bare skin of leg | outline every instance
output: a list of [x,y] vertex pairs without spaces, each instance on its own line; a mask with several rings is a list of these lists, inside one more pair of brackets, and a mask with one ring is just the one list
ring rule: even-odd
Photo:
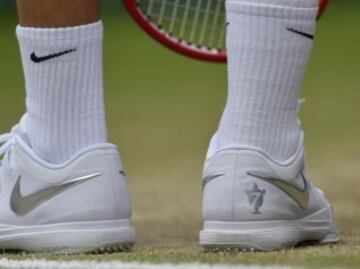
[[20,25],[27,27],[50,28],[69,27],[87,24],[98,21],[100,18],[101,4],[101,0],[16,0],[17,4]]

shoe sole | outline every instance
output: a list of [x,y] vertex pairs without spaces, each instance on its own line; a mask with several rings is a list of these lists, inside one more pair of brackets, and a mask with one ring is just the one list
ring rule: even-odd
[[332,209],[328,208],[317,213],[305,218],[298,220],[270,221],[242,222],[226,222],[220,221],[204,222],[204,230],[200,232],[200,245],[207,250],[231,250],[254,251],[270,251],[284,249],[299,245],[300,243],[309,242],[316,244],[328,244],[335,243],[339,241],[335,226],[328,218],[324,218],[324,216],[332,216]]
[[136,234],[135,230],[131,225],[130,220],[122,220],[100,221],[85,222],[64,223],[48,225],[32,226],[10,226],[0,229],[0,249],[7,250],[17,251],[17,250],[29,252],[44,252],[60,254],[79,253],[102,253],[124,251],[130,250],[135,242],[136,238]]

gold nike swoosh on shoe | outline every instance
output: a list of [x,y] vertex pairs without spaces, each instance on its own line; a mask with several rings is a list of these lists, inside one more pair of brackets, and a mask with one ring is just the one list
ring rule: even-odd
[[276,178],[265,176],[259,175],[255,173],[251,172],[247,172],[248,175],[264,181],[273,185],[280,189],[299,205],[300,208],[305,209],[308,207],[309,203],[309,188],[308,183],[303,174],[304,173],[300,173],[302,181],[303,181],[304,187],[303,189],[296,187],[291,184],[286,182],[283,180]]
[[24,216],[45,202],[49,200],[59,194],[80,184],[95,178],[99,177],[102,173],[95,173],[79,177],[69,180],[65,184],[53,186],[37,192],[28,196],[22,196],[20,189],[21,181],[21,174],[18,178],[11,195],[10,202],[11,208],[13,212],[20,216]]

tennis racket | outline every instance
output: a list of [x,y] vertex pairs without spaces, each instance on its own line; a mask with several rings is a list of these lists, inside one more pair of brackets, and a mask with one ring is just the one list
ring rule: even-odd
[[[152,37],[167,47],[182,54],[198,59],[217,62],[226,62],[227,58],[225,46],[226,23],[225,10],[225,0],[123,0],[124,4],[129,12],[138,24]],[[328,4],[329,0],[320,0],[319,17],[320,17]]]

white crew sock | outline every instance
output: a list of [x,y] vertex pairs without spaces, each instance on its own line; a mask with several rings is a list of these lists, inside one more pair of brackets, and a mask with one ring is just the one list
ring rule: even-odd
[[61,163],[67,160],[74,154],[85,147],[98,143],[102,143],[107,141],[104,107],[103,92],[102,57],[103,27],[101,21],[96,23],[76,27],[62,28],[32,28],[17,26],[17,34],[20,46],[26,82],[26,103],[27,111],[25,126],[32,148],[42,158],[53,163]]
[[221,149],[235,147],[250,146],[258,148],[270,155],[274,159],[280,161],[287,159],[294,154],[299,145],[301,137],[301,127],[298,120],[299,106],[299,91],[308,62],[313,42],[310,36],[314,34],[318,7],[318,0],[227,0],[228,32],[227,37],[229,88],[227,104],[217,133],[214,137],[210,146],[209,155]]

